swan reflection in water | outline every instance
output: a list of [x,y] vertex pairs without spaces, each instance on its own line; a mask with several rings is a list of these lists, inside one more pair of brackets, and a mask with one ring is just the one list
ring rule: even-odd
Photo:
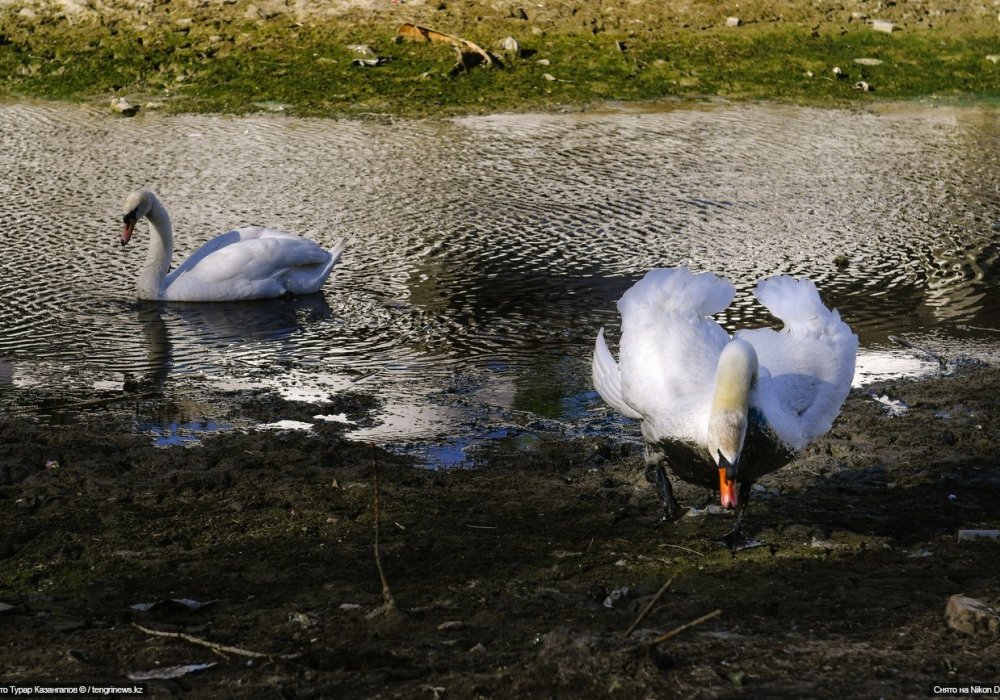
[[171,372],[187,372],[187,358],[195,359],[198,367],[217,365],[230,368],[234,362],[251,367],[283,366],[302,358],[303,349],[300,336],[308,325],[329,320],[333,314],[323,294],[311,294],[287,300],[281,299],[225,303],[139,302],[135,305],[145,344],[145,364],[140,368],[144,375],[143,382],[161,390]]
[[13,384],[14,370],[14,363],[3,357],[0,357],[0,387],[5,386],[9,386]]

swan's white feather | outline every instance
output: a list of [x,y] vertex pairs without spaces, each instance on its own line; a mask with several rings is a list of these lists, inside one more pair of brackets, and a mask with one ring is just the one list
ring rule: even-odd
[[730,338],[725,330],[708,316],[726,308],[736,292],[732,284],[710,273],[695,274],[684,268],[652,270],[624,294],[618,305],[622,318],[622,331],[619,355],[622,401],[643,418],[643,435],[651,442],[672,436],[702,442],[706,433],[714,374],[719,354]]
[[339,257],[343,242],[339,242],[335,251],[329,251],[302,237],[262,227],[246,227],[219,235],[194,252],[164,279],[163,299],[178,301],[203,301],[277,297],[286,293],[303,294],[317,292]]
[[797,450],[830,429],[850,389],[858,346],[857,337],[841,319],[838,311],[828,309],[821,300],[815,286],[810,280],[779,276],[758,282],[753,294],[785,325],[780,332],[767,328],[739,331],[738,337],[750,343],[757,353],[761,369],[758,385],[752,403],[761,410],[770,425],[787,445]]
[[597,338],[592,363],[592,377],[595,388],[607,404],[623,415],[630,418],[639,419],[642,415],[626,403],[622,397],[621,376],[620,368],[607,346],[604,335],[604,329],[600,328]]

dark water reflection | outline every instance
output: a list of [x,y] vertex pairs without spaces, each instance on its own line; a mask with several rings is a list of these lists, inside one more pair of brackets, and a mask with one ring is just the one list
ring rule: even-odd
[[[572,115],[506,115],[439,121],[366,123],[263,117],[146,116],[123,121],[86,108],[39,105],[0,105],[0,199],[0,386],[110,387],[133,375],[196,400],[201,388],[276,388],[289,396],[314,399],[353,387],[374,392],[384,400],[384,424],[359,436],[399,439],[493,434],[546,421],[568,429],[605,429],[589,388],[588,358],[597,327],[618,330],[614,301],[650,267],[685,264],[726,274],[741,292],[723,320],[730,328],[771,322],[747,293],[757,278],[780,272],[809,275],[862,337],[861,379],[927,368],[928,363],[889,339],[895,335],[948,356],[995,357],[1000,321],[997,262],[1000,245],[1000,120],[996,109],[890,108],[874,114],[756,105]],[[174,218],[179,259],[210,236],[239,224],[261,223],[303,234],[329,246],[342,234],[350,240],[343,262],[322,295],[297,300],[214,305],[139,304],[132,291],[147,233],[140,229],[135,248],[115,249],[119,201],[139,184],[157,190]],[[163,417],[186,426],[189,416]]]

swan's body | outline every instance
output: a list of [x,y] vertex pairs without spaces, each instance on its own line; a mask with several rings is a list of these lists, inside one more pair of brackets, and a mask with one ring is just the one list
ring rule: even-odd
[[123,218],[125,225],[120,241],[123,246],[128,243],[137,222],[144,217],[149,220],[152,230],[147,257],[138,279],[137,295],[140,299],[194,302],[251,300],[313,293],[320,289],[341,256],[344,244],[342,239],[329,251],[302,237],[257,226],[240,228],[215,237],[193,253],[173,271],[168,271],[174,246],[170,217],[155,194],[147,190],[136,190],[126,198]]
[[[785,325],[781,332],[766,328],[738,331],[733,338],[709,316],[728,308],[736,292],[732,284],[710,273],[695,274],[684,268],[653,270],[624,294],[618,305],[623,320],[618,363],[605,345],[603,329],[598,334],[592,368],[595,387],[607,403],[626,416],[641,419],[649,466],[661,475],[664,460],[679,479],[719,490],[723,506],[734,508],[746,502],[752,482],[787,463],[803,447],[829,430],[850,390],[858,344],[857,338],[834,310],[825,307],[812,281],[781,276],[760,281],[753,294]],[[677,507],[664,474],[660,484],[668,514],[675,518]]]

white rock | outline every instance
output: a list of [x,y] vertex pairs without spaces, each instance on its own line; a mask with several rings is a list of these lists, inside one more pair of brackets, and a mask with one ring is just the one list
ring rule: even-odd
[[991,539],[996,540],[1000,539],[1000,530],[992,529],[964,529],[958,531],[958,541],[968,541],[980,539]]
[[731,16],[726,18],[726,26],[731,27],[737,27],[741,25],[741,21],[739,17]]
[[996,54],[990,54],[992,55],[987,55],[985,56],[986,60],[987,60],[995,64],[1000,63],[1000,55]]
[[499,45],[502,51],[513,57],[520,57],[521,53],[521,48],[519,43],[513,36],[507,36],[500,41]]
[[1000,616],[992,609],[983,602],[973,598],[958,594],[950,597],[947,604],[945,614],[949,627],[963,633],[972,635],[983,634],[994,635],[1000,633]]
[[886,33],[892,33],[895,27],[894,23],[884,20],[871,20],[871,28],[875,31]]
[[854,58],[854,63],[867,66],[873,66],[880,65],[884,62],[879,59],[871,58],[864,58]]
[[123,97],[111,99],[111,106],[112,110],[124,116],[131,117],[136,115],[139,111],[139,107],[131,104],[128,100]]

